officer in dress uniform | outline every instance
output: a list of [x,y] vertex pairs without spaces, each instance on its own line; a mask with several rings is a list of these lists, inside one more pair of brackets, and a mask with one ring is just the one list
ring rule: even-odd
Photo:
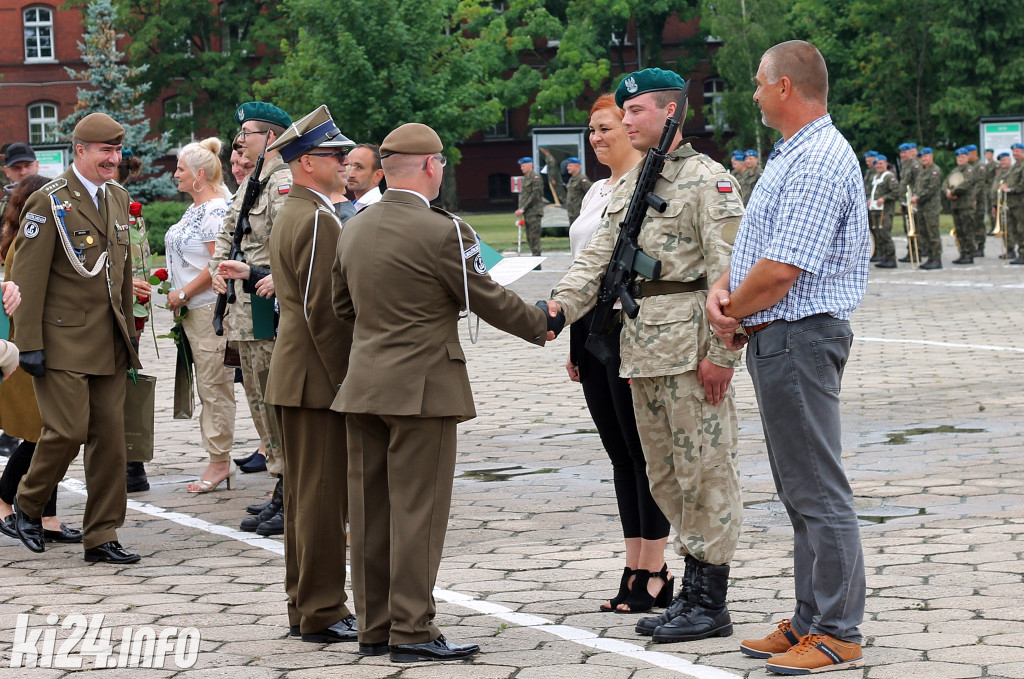
[[583,199],[591,186],[591,182],[581,169],[581,160],[577,157],[568,157],[566,170],[570,173],[570,178],[566,186],[566,207],[570,225],[579,217]]
[[329,197],[346,186],[345,155],[355,144],[339,132],[326,106],[322,106],[289,127],[271,146],[291,169],[293,186],[277,216],[270,238],[270,260],[280,312],[280,328],[270,366],[265,401],[274,404],[282,440],[285,519],[285,581],[290,626],[305,641],[327,643],[356,640],[355,619],[346,605],[345,580],[347,493],[347,461],[344,414],[329,410],[347,369],[351,332],[331,311],[331,271],[342,226]]
[[131,341],[137,335],[131,313],[133,300],[129,253],[129,194],[113,178],[120,160],[124,128],[106,114],[94,113],[83,118],[73,130],[73,166],[27,199],[15,247],[18,254],[13,278],[21,287],[24,302],[15,314],[16,343],[21,352],[20,364],[31,376],[43,423],[32,465],[20,483],[14,505],[16,530],[23,543],[34,552],[45,551],[40,517],[45,503],[84,443],[84,467],[88,492],[83,522],[85,561],[129,564],[141,558],[121,547],[115,530],[123,524],[127,497],[124,473],[126,462],[123,411],[127,368],[142,368]]
[[393,663],[421,660],[460,660],[480,651],[476,644],[450,644],[433,621],[436,612],[433,594],[448,522],[456,452],[456,424],[476,416],[458,329],[460,310],[467,306],[487,323],[540,346],[562,327],[492,280],[486,271],[474,230],[449,213],[428,204],[438,195],[445,161],[439,136],[426,125],[410,122],[389,133],[380,148],[388,188],[381,200],[355,215],[341,231],[333,273],[334,310],[341,321],[355,323],[348,371],[332,408],[346,414],[348,445],[352,584],[359,626],[359,653],[378,656],[390,651]]

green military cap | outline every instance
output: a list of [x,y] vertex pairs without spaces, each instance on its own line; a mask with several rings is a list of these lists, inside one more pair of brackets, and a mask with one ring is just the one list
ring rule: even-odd
[[289,126],[285,132],[269,146],[267,150],[278,150],[284,162],[290,162],[315,148],[341,148],[355,146],[355,143],[343,135],[334,122],[326,105],[320,107]]
[[269,123],[283,127],[288,127],[292,122],[290,117],[281,109],[271,104],[264,102],[248,102],[239,106],[236,112],[236,119],[239,125],[249,120],[260,121]]
[[381,159],[394,154],[423,155],[430,155],[440,153],[443,149],[442,143],[436,132],[428,126],[420,123],[407,123],[388,133],[380,147]]
[[98,143],[116,145],[121,144],[125,133],[124,128],[107,114],[96,112],[86,116],[76,124],[73,133],[74,138],[84,143]]
[[670,90],[682,90],[686,84],[685,80],[676,73],[658,68],[649,68],[641,71],[631,73],[620,83],[615,93],[615,100],[619,108],[623,107],[624,102],[634,97],[648,92]]

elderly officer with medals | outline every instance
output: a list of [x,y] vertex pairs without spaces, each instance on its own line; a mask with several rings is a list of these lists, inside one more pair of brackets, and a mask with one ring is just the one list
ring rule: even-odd
[[381,200],[349,219],[340,236],[334,270],[333,307],[340,320],[354,323],[349,369],[332,408],[345,413],[348,440],[352,586],[359,618],[359,653],[366,655],[390,654],[391,661],[460,660],[480,651],[476,644],[449,644],[434,622],[436,611],[433,594],[449,516],[456,452],[456,424],[476,416],[458,329],[460,310],[469,308],[493,326],[539,345],[554,337],[561,325],[489,278],[480,254],[480,246],[471,227],[428,202],[438,196],[445,162],[440,137],[426,125],[410,122],[389,133],[380,149],[388,187]]
[[345,603],[345,580],[347,493],[347,461],[345,445],[345,415],[329,409],[347,370],[351,330],[331,313],[331,271],[342,226],[329,197],[345,188],[347,171],[344,161],[347,149],[355,145],[338,130],[326,106],[322,106],[292,125],[270,146],[292,170],[292,187],[277,216],[270,238],[270,259],[280,311],[280,328],[267,382],[266,401],[275,405],[282,441],[285,520],[285,583],[291,632],[310,642],[356,641],[356,621]]
[[131,312],[133,299],[129,256],[128,191],[112,180],[120,161],[124,128],[106,114],[94,113],[83,118],[73,130],[73,166],[27,199],[15,247],[19,256],[12,276],[22,290],[23,302],[15,314],[16,343],[21,352],[20,366],[31,375],[43,425],[31,466],[20,484],[14,505],[16,532],[26,547],[35,552],[45,551],[40,517],[47,500],[84,443],[84,466],[88,495],[83,518],[85,561],[129,564],[141,558],[120,546],[115,530],[123,524],[127,499],[124,472],[126,461],[123,414],[126,369],[142,367],[130,341],[136,334]]

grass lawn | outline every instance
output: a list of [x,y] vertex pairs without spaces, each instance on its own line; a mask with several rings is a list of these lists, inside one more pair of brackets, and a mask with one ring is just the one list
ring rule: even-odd
[[[515,224],[517,219],[513,212],[507,213],[467,213],[458,215],[477,231],[483,241],[496,250],[501,251],[515,251],[517,246],[517,228]],[[565,237],[555,237],[542,234],[542,251],[569,251],[569,239]],[[524,252],[529,253],[529,249],[524,231],[522,245]]]

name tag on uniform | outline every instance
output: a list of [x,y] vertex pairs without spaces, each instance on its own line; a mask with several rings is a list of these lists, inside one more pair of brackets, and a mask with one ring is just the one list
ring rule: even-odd
[[87,230],[77,230],[73,232],[74,237],[75,236],[79,236],[86,235],[90,232]]

